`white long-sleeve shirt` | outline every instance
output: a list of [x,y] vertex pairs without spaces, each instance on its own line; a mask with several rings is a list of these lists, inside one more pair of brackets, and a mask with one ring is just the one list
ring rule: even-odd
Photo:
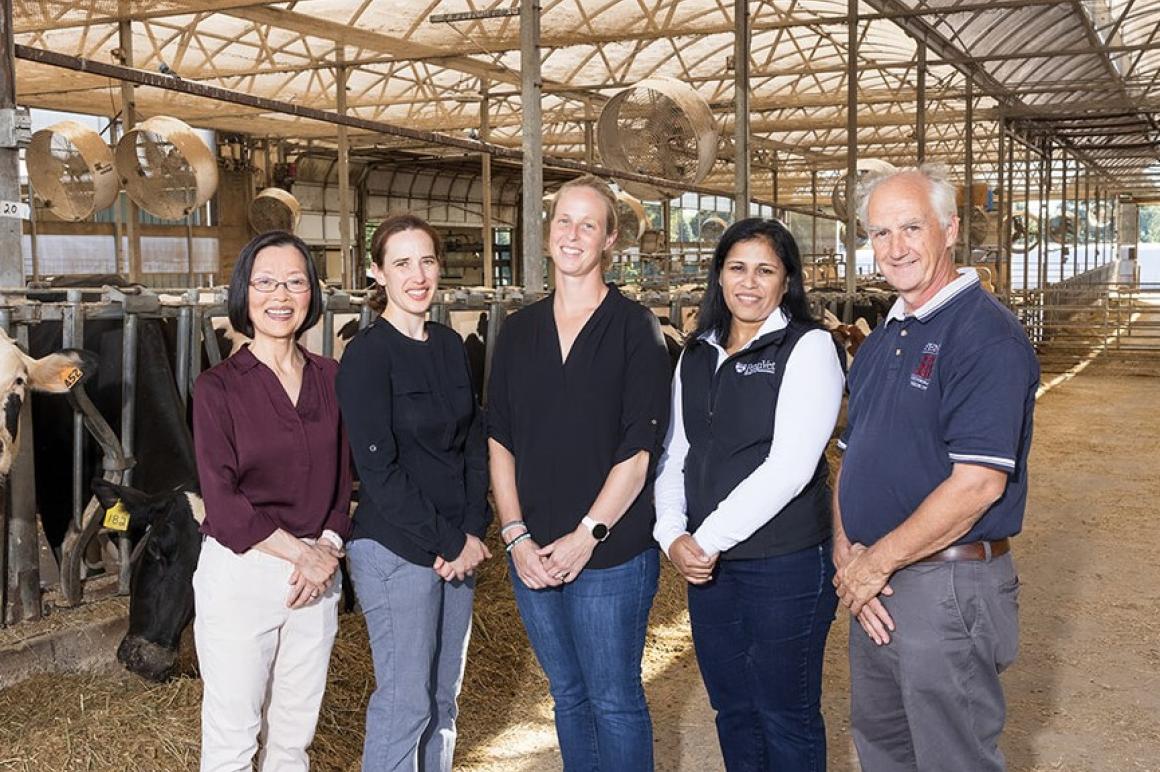
[[[809,483],[833,430],[840,408],[844,378],[830,334],[821,328],[802,335],[788,359],[776,406],[772,442],[766,459],[727,495],[691,536],[707,555],[717,554],[741,543],[776,515]],[[653,535],[667,555],[672,542],[687,532],[684,465],[689,446],[683,422],[682,393],[679,362],[672,384],[672,416],[655,486],[657,519]],[[774,311],[744,349],[763,335],[784,328],[789,322],[780,308]],[[717,349],[717,369],[729,355],[711,333],[705,340]]]

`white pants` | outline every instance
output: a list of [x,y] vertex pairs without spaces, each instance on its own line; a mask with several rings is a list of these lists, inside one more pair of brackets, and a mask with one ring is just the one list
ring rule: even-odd
[[325,686],[330,655],[337,630],[337,611],[341,580],[338,574],[324,595],[307,606],[292,610],[285,606],[293,567],[289,562],[253,549],[239,556],[209,537],[204,540],[193,582],[195,595],[194,636],[203,683],[201,772],[249,772],[260,738],[263,746],[258,768],[264,772],[284,772],[309,769],[307,750],[313,739]]

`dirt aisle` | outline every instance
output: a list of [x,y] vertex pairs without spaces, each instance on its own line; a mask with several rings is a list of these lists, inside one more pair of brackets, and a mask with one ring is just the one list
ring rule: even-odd
[[[1038,404],[1031,468],[1031,489],[1025,532],[1016,540],[1015,553],[1023,584],[1020,657],[1005,677],[1010,717],[1003,744],[1012,771],[1120,772],[1160,769],[1160,551],[1155,485],[1160,475],[1160,380],[1148,377],[1103,376],[1097,365],[1047,393]],[[687,614],[654,628],[646,669],[647,691],[655,722],[658,769],[703,772],[722,768],[710,711],[688,639]],[[554,750],[550,711],[542,702],[539,708],[467,754],[465,770],[549,772],[562,769]],[[833,627],[827,653],[824,696],[831,770],[858,769],[849,737],[845,618]]]

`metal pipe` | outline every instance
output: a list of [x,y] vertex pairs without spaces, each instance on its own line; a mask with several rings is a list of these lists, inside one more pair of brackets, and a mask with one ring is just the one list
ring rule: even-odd
[[186,294],[186,299],[191,308],[191,315],[189,353],[189,366],[188,383],[190,391],[201,371],[202,331],[202,324],[203,312],[199,302],[200,289],[192,288]]
[[[123,319],[122,344],[122,393],[120,443],[125,458],[129,463],[122,473],[122,483],[127,486],[132,485],[132,462],[135,450],[135,419],[137,376],[138,342],[138,314],[126,312]],[[130,590],[131,568],[131,544],[127,533],[119,533],[117,539],[117,546],[120,566],[118,586],[118,594],[127,595]]]
[[[72,514],[75,525],[79,528],[83,525],[81,521],[83,510],[82,498],[85,492],[83,474],[85,433],[83,415],[80,411],[74,409],[73,418],[72,459]],[[76,289],[69,289],[66,293],[67,304],[63,310],[62,335],[62,348],[83,348],[84,342],[83,293]]]
[[190,341],[190,328],[192,324],[192,308],[184,301],[178,312],[178,327],[176,347],[176,368],[175,376],[178,393],[183,406],[188,404],[189,385]]
[[506,312],[504,304],[498,301],[490,303],[485,346],[484,383],[481,390],[484,406],[487,402],[487,391],[490,380],[494,347],[499,335]]
[[[11,574],[12,586],[8,598],[12,605],[10,617],[12,621],[39,619],[42,615],[39,563],[39,535],[38,531],[35,483],[34,432],[30,399],[25,399],[22,405],[19,422],[18,446],[3,496],[8,505],[7,520],[8,539],[6,547],[7,573]],[[15,340],[27,350],[29,330],[22,324],[17,328]],[[0,607],[0,617],[5,616],[6,605]],[[9,576],[3,575],[4,584],[8,584]]]
[[919,39],[917,43],[917,72],[916,101],[916,124],[915,128],[917,147],[917,163],[921,165],[925,161],[926,133],[926,101],[927,49],[925,40]]
[[322,319],[323,329],[322,352],[323,356],[330,358],[334,358],[334,312],[330,305],[330,300],[329,296],[323,296],[323,314]]
[[1005,151],[1009,151],[1010,143],[1005,142],[1006,122],[1004,117],[1000,115],[998,138],[998,155],[999,161],[997,170],[998,178],[997,193],[1000,197],[998,211],[999,220],[998,237],[999,242],[997,259],[1002,262],[1002,266],[996,265],[996,280],[1000,279],[1000,271],[1002,271],[1003,296],[1005,303],[1010,304],[1010,251],[1009,247],[1010,215],[1008,211],[1010,199],[1004,183],[1009,182],[1010,174],[1004,174],[1004,167]]
[[[337,166],[339,205],[339,227],[342,286],[353,287],[356,270],[352,259],[350,224],[351,212],[350,193],[349,142],[348,130],[346,126],[340,124],[337,128],[337,141],[338,161]],[[345,115],[347,111],[347,81],[348,69],[343,63],[345,59],[345,46],[340,44],[335,48],[335,56],[338,63],[335,69],[336,112],[341,115]]]
[[973,91],[974,77],[968,74],[966,81],[965,170],[965,185],[963,226],[965,250],[965,262],[968,266],[973,264],[973,257],[971,239],[971,230],[973,210],[972,192],[974,165],[974,123],[973,119],[974,97]]
[[[1028,287],[1029,256],[1030,250],[1030,218],[1032,151],[1030,144],[1025,144],[1024,183],[1024,202],[1025,242],[1026,248],[1023,253],[1023,290],[1025,295]],[[1040,241],[1042,241],[1042,222],[1040,222]]]
[[816,256],[818,253],[817,241],[818,219],[817,214],[818,206],[817,193],[818,195],[817,178],[817,170],[812,168],[810,177],[811,191],[811,236],[810,251],[816,262]]
[[1067,226],[1068,174],[1068,156],[1066,152],[1062,152],[1062,165],[1060,220],[1060,272],[1059,280],[1062,281],[1065,277],[1065,271],[1068,258]]

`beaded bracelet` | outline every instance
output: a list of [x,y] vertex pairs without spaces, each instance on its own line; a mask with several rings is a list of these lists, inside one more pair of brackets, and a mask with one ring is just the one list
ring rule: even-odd
[[523,541],[531,539],[531,533],[526,532],[516,537],[505,546],[505,551],[510,554],[515,546]]

